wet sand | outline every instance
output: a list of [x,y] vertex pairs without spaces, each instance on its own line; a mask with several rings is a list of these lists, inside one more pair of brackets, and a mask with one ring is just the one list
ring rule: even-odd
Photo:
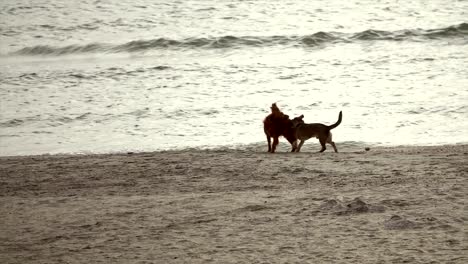
[[311,144],[303,153],[263,153],[265,146],[244,150],[193,150],[127,154],[0,157],[0,263],[9,263],[468,263],[468,145],[424,147],[373,148],[369,151],[343,148],[341,153],[326,152],[318,155]]

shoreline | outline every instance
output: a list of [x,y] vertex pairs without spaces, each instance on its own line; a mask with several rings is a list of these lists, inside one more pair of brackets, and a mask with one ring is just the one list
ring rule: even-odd
[[[161,153],[190,152],[217,152],[221,151],[228,152],[241,152],[266,153],[267,147],[265,142],[257,142],[255,143],[218,146],[184,147],[171,149],[141,150],[127,150],[104,152],[89,152],[85,151],[79,152],[31,153],[33,154],[12,154],[10,155],[0,154],[0,158],[10,158],[33,157],[50,156],[48,157],[61,156],[80,156],[117,155],[136,154]],[[372,142],[338,142],[337,146],[340,153],[358,152],[363,151],[367,148],[374,151],[377,150],[404,149],[439,148],[445,148],[455,146],[455,147],[468,145],[468,142],[448,144],[424,145],[425,144],[407,145],[403,144],[397,145],[389,145]],[[312,140],[306,142],[301,152],[308,153],[318,152],[320,148],[319,142]],[[290,145],[282,139],[277,148],[279,153],[290,151]],[[333,152],[331,146],[327,144],[327,149],[324,153]]]
[[155,152],[77,155],[0,156],[0,238],[0,259],[2,263],[80,263],[87,262],[140,263],[149,262],[190,263],[289,262],[312,262],[385,263],[406,262],[419,263],[436,262],[464,263],[468,262],[466,236],[468,190],[468,145],[373,147],[369,150],[343,148],[339,154],[331,151],[315,153],[319,146],[311,143],[302,153],[288,153],[289,145],[281,144],[280,152],[274,154],[266,153],[264,145],[254,146],[250,149],[182,150]]

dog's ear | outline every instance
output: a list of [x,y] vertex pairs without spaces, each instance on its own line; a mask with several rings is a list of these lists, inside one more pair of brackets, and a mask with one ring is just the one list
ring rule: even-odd
[[300,119],[303,119],[304,117],[304,115],[299,116]]
[[273,103],[271,107],[272,112],[280,112],[279,108],[277,107],[276,103]]

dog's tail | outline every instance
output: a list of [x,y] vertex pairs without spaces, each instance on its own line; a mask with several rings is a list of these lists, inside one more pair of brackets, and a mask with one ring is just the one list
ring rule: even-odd
[[340,125],[340,124],[342,120],[342,111],[340,111],[339,114],[338,120],[335,124],[328,126],[329,130],[333,129]]

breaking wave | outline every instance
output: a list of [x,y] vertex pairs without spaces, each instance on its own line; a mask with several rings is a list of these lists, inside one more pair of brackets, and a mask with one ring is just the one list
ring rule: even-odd
[[9,54],[12,55],[50,55],[54,56],[74,54],[91,53],[124,53],[141,52],[159,49],[192,49],[196,48],[205,49],[220,49],[250,47],[262,47],[283,45],[284,46],[303,46],[312,47],[322,45],[329,43],[361,41],[376,41],[380,40],[395,41],[430,39],[439,39],[457,37],[464,37],[468,36],[468,23],[463,23],[456,25],[444,28],[423,30],[423,29],[392,31],[375,30],[371,29],[356,33],[324,32],[318,32],[310,35],[300,36],[244,36],[240,37],[234,36],[209,37],[205,38],[190,38],[178,40],[163,38],[158,38],[150,40],[138,40],[116,45],[98,43],[94,43],[83,45],[72,45],[61,47],[57,47],[45,45],[39,45],[31,47],[26,47]]

